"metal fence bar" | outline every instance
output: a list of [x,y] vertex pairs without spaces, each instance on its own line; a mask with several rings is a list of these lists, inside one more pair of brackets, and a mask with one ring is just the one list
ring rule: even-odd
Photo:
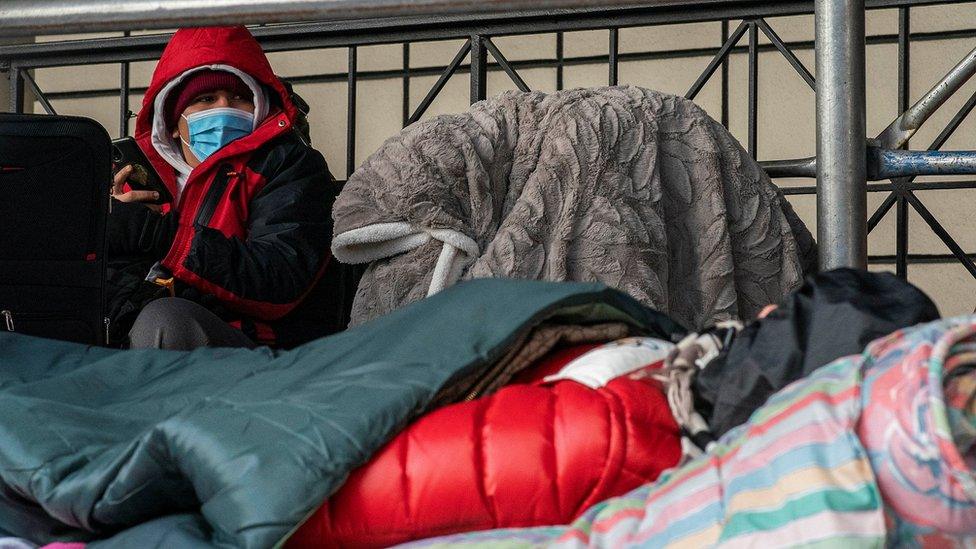
[[869,235],[875,228],[897,202],[897,195],[893,192],[886,198],[869,219],[867,223],[867,231]]
[[11,67],[9,77],[8,86],[9,112],[14,113],[23,113],[24,89],[23,80],[21,77],[22,70],[18,67]]
[[[898,31],[898,104],[899,114],[908,110],[910,106],[910,42],[911,38],[910,25],[910,7],[899,8]],[[904,144],[904,148],[908,148],[908,140]]]
[[[898,97],[899,113],[906,112],[910,105],[910,8],[904,7],[899,9],[898,40]],[[908,203],[903,191],[900,187],[896,192],[896,250],[895,257],[896,275],[907,280],[908,270],[909,227],[910,221]],[[907,139],[903,148],[908,149],[909,144]]]
[[348,61],[347,70],[348,74],[347,87],[347,133],[346,156],[346,168],[347,178],[354,172],[356,163],[356,115],[358,54],[356,45],[348,48]]
[[[951,180],[947,181],[928,181],[921,183],[911,183],[902,185],[904,189],[912,191],[941,190],[949,190],[976,189],[976,181],[972,180]],[[890,190],[895,186],[890,184],[888,185],[877,185],[880,192],[882,186]],[[870,192],[873,185],[869,185],[869,192]]]
[[563,32],[556,32],[556,89],[561,91],[564,87],[564,36]]
[[402,58],[403,69],[402,84],[402,126],[406,126],[409,124],[410,114],[410,43],[406,41],[403,45]]
[[866,191],[865,23],[864,0],[815,0],[816,48],[818,193],[817,198],[817,227],[821,269],[851,267],[864,269],[867,265]]
[[814,157],[800,159],[761,161],[760,164],[771,178],[782,177],[816,177],[817,159]]
[[119,137],[124,137],[128,135],[129,108],[130,72],[130,65],[127,61],[120,64],[119,111]]
[[470,37],[470,103],[473,104],[486,98],[487,92],[487,54],[485,40],[483,36],[475,34]]
[[[672,9],[664,9],[665,3],[654,3],[642,9],[615,11],[597,7],[551,12],[517,12],[505,17],[442,16],[432,17],[406,17],[394,19],[370,19],[346,22],[290,23],[251,29],[266,52],[272,52],[386,44],[468,38],[472,34],[495,36],[545,33],[563,31],[598,30],[732,19],[744,19],[810,13],[811,0],[779,0],[775,2],[753,2],[731,6],[726,3],[703,2]],[[47,42],[21,45],[0,46],[0,71],[9,64],[33,68],[66,65],[112,63],[158,59],[171,34],[162,33],[140,36]],[[970,39],[976,36],[972,28],[948,31],[912,33],[912,41]],[[866,0],[867,8],[888,8],[909,5],[962,2],[967,0]],[[896,33],[870,37],[868,44],[897,43]],[[813,41],[789,42],[792,50],[813,48]],[[762,48],[774,48],[769,44],[763,44]]]
[[521,77],[512,67],[508,61],[489,37],[484,38],[484,45],[491,54],[516,85],[520,91],[527,92],[531,91],[529,87]]
[[407,126],[417,121],[423,115],[446,84],[452,75],[457,71],[465,57],[471,51],[471,41],[467,39],[449,65],[444,70],[438,79],[418,106],[414,113],[409,117]]
[[[27,85],[30,89],[35,98],[49,115],[57,115],[56,111],[45,95],[36,83],[27,70],[24,70],[19,72],[23,82],[23,83]],[[21,99],[21,104],[23,104],[23,96]]]
[[[619,62],[624,62],[703,57],[713,57],[719,48],[711,47],[659,51],[618,53]],[[46,95],[53,100],[117,96],[120,91],[118,87],[77,91],[51,92]],[[294,84],[346,83],[348,73],[344,72],[289,76],[284,77]],[[539,58],[517,61],[510,61],[510,65],[517,70],[540,68],[553,68],[556,63],[555,58]],[[402,76],[402,68],[382,70],[358,71],[357,80],[393,79]],[[602,64],[607,64],[610,58],[606,55],[592,55],[568,57],[564,58],[564,64],[568,66]],[[411,77],[424,76],[439,76],[447,68],[443,66],[411,67]],[[759,52],[776,51],[772,45],[760,44]],[[747,53],[747,46],[731,48],[730,53]],[[145,93],[146,87],[130,87],[130,93]],[[491,64],[486,67],[489,72],[502,70],[500,66]],[[468,72],[470,65],[460,64],[458,70]],[[803,43],[802,47],[812,50],[812,44]]]
[[789,48],[784,43],[778,35],[764,19],[758,19],[757,23],[762,31],[795,70],[814,91],[816,89],[815,78],[804,65]]
[[968,256],[917,197],[910,191],[906,193],[906,197],[911,205],[922,218],[929,226],[934,233],[939,237],[952,253],[974,278],[976,278],[976,263]]
[[758,48],[758,29],[756,21],[750,21],[748,25],[749,33],[748,78],[748,143],[747,150],[754,159],[758,159],[758,73],[759,67]]
[[897,201],[895,211],[895,275],[907,280],[908,275],[908,202],[900,192]]
[[734,47],[749,28],[748,22],[743,21],[736,29],[731,36],[724,43],[686,94],[685,98],[693,100],[698,94],[714,73],[727,57]]
[[[36,57],[20,46],[12,46],[17,49],[14,54],[11,46],[0,46],[0,71],[6,64],[28,67],[42,68],[65,65],[81,65],[150,59],[154,56],[142,53],[137,57],[123,48],[110,58],[105,51],[98,53],[101,42],[122,39],[93,39],[90,46],[96,52],[92,55],[59,53],[50,58],[51,48],[60,44],[48,42],[33,44],[38,48]],[[714,57],[721,47],[705,47],[636,52],[618,53],[619,61],[624,62],[703,57]],[[911,33],[912,42],[922,42],[936,40],[968,40],[976,38],[976,28],[939,33]],[[120,90],[114,87],[87,90],[47,93],[51,100],[117,96]],[[287,77],[295,84],[323,83],[345,83],[346,75],[345,71],[338,73],[315,74]],[[565,56],[563,65],[570,66],[609,63],[609,55]],[[555,66],[556,58],[537,58],[510,62],[515,69],[550,68]],[[401,68],[387,70],[359,71],[358,80],[395,78],[401,76]],[[868,45],[897,44],[898,34],[881,34],[867,37]],[[430,66],[411,68],[411,76],[439,75],[445,67]],[[814,41],[793,41],[784,43],[794,52],[814,49]],[[759,53],[778,51],[773,44],[759,44]],[[748,52],[748,46],[734,46],[729,54],[744,54]],[[268,51],[282,51],[281,44],[264,44]],[[129,93],[142,93],[146,88],[132,87]],[[501,70],[499,66],[489,65],[488,71]],[[467,72],[468,66],[462,64],[460,70]],[[398,36],[399,42],[403,40],[403,36]]]
[[[728,55],[722,60],[720,73],[721,83],[721,122],[724,127],[728,129],[730,124],[730,104],[729,100],[730,90],[730,65]],[[729,38],[729,20],[722,20],[720,25],[721,39],[720,43],[725,44]]]
[[[713,56],[718,48],[692,48],[694,49],[670,50],[666,52],[634,52],[618,54],[621,62]],[[48,98],[53,101],[68,99],[80,99],[100,97],[117,97],[121,91],[118,87],[47,93]],[[290,76],[282,76],[294,84],[346,83],[348,73],[343,72]],[[357,80],[384,80],[402,77],[402,68],[381,70],[361,71],[357,72]],[[510,65],[517,70],[554,67],[556,60],[539,58],[519,61],[510,61]],[[608,63],[608,55],[565,57],[564,64],[568,66],[602,64]],[[446,68],[445,66],[411,67],[411,77],[426,76],[439,76]],[[140,94],[146,91],[146,87],[130,87],[130,94]],[[489,72],[503,70],[500,66],[490,63],[487,68]],[[461,63],[458,69],[463,72],[469,72],[469,65]],[[738,48],[733,48],[731,53],[736,53]],[[764,51],[762,44],[759,51]]]
[[[933,181],[922,183],[914,183],[904,185],[904,189],[915,191],[976,189],[976,181],[970,180],[965,181]],[[816,194],[817,186],[797,186],[781,188],[783,195],[812,195]],[[894,183],[880,183],[878,184],[867,184],[867,193],[880,192],[890,193],[897,189]]]
[[[907,254],[906,261],[910,264],[940,264],[959,263],[958,258],[952,254]],[[869,258],[869,263],[874,264],[895,264],[897,260],[896,255],[871,255]],[[967,256],[971,259],[976,259],[976,253],[968,253]]]
[[976,107],[976,91],[952,118],[947,126],[940,133],[930,146],[928,150],[933,150],[940,149],[948,140]]
[[896,201],[896,260],[895,264],[896,268],[896,276],[907,279],[908,273],[908,259],[909,219],[908,202],[901,192],[897,194]]
[[[129,107],[130,77],[130,62],[121,62],[120,68],[119,105],[119,137],[124,137],[128,135]],[[125,31],[124,36],[129,36],[131,32]]]
[[619,29],[615,28],[611,28],[609,31],[608,59],[609,67],[609,72],[608,79],[609,85],[614,86],[618,85],[619,79]]

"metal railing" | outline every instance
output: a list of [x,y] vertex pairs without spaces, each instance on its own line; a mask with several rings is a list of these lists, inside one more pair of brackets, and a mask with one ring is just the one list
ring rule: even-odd
[[[778,2],[661,0],[634,7],[632,2],[616,3],[614,8],[583,8],[492,13],[476,18],[466,15],[423,16],[417,15],[323,23],[294,23],[259,26],[251,29],[267,52],[346,47],[348,54],[348,71],[289,78],[294,83],[347,82],[347,170],[350,174],[355,164],[357,83],[363,79],[401,79],[403,96],[402,122],[405,126],[421,118],[452,76],[467,72],[471,103],[485,98],[488,71],[504,71],[518,89],[529,90],[519,71],[543,67],[556,69],[557,89],[563,88],[563,71],[570,66],[607,63],[607,84],[620,84],[619,64],[632,61],[698,57],[711,57],[685,96],[693,99],[713,77],[721,80],[721,123],[729,125],[729,55],[740,54],[748,56],[748,114],[746,148],[754,156],[758,156],[759,55],[764,52],[779,51],[805,83],[815,90],[818,82],[794,52],[813,49],[813,41],[783,41],[769,21],[772,17],[813,13],[813,1],[783,0]],[[902,115],[875,140],[868,141],[865,161],[866,179],[890,181],[866,185],[866,192],[889,192],[881,207],[866,221],[866,231],[873,230],[892,208],[896,209],[896,253],[891,256],[869,256],[870,261],[895,264],[897,275],[907,276],[908,264],[959,261],[976,278],[975,254],[965,253],[916,194],[919,190],[976,189],[976,181],[943,180],[923,183],[914,182],[916,175],[976,173],[976,157],[971,153],[909,153],[893,150],[907,146],[907,140],[923,121],[976,70],[974,53],[961,62],[933,94],[925,95],[916,108],[909,104],[910,46],[913,41],[976,38],[976,28],[939,33],[911,33],[911,8],[959,1],[919,0],[864,0],[865,9],[898,8],[898,33],[866,36],[866,44],[898,44],[898,102]],[[130,93],[144,91],[129,86],[129,62],[157,59],[170,35],[159,34],[30,44],[0,47],[0,70],[10,71],[11,110],[18,110],[28,88],[46,111],[53,113],[58,100],[115,95],[119,96],[119,134],[127,133]],[[619,29],[707,21],[721,21],[715,47],[620,53]],[[31,68],[116,63],[120,65],[120,87],[45,94],[30,75]],[[497,37],[547,33],[556,34],[556,56],[510,62],[493,40]],[[446,66],[417,68],[410,67],[410,43],[458,39],[465,42]],[[392,70],[358,71],[358,46],[402,43],[402,68]],[[949,254],[908,254],[909,208],[913,209],[949,249]],[[600,29],[607,32],[607,55],[565,56],[565,32]],[[773,177],[816,177],[816,158],[762,162]],[[976,94],[957,113],[928,150],[937,152],[976,106]],[[439,76],[415,110],[409,108],[411,81],[418,76]],[[784,188],[786,195],[816,195],[817,186]],[[0,7],[0,30],[7,23]],[[495,9],[504,3],[488,1]],[[760,34],[771,42],[760,44]]]

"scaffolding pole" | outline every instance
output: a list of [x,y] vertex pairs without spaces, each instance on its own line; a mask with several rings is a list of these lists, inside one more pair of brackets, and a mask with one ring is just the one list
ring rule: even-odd
[[[237,24],[269,24],[302,21],[332,21],[358,19],[421,16],[441,16],[459,14],[504,14],[520,10],[539,12],[569,9],[594,8],[593,0],[206,0],[0,0],[0,36],[8,37],[122,30],[164,29],[188,26],[203,26]],[[747,4],[749,0],[667,0],[659,3],[664,7],[698,6]],[[602,9],[645,7],[648,0],[614,0]]]
[[844,267],[867,268],[866,176],[865,33],[864,0],[816,0],[815,9],[816,43],[817,130],[817,227],[821,269]]

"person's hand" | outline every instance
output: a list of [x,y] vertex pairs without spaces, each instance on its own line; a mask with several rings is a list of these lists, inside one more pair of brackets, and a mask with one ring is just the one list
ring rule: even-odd
[[778,308],[778,305],[774,304],[769,304],[764,307],[760,312],[757,317],[757,319],[762,319],[766,317]]
[[156,211],[161,211],[161,206],[151,203],[159,199],[158,191],[144,190],[131,190],[127,192],[124,191],[124,186],[128,178],[132,173],[133,169],[132,165],[127,165],[118,171],[114,177],[111,193],[113,198],[122,202],[131,202],[140,203]]

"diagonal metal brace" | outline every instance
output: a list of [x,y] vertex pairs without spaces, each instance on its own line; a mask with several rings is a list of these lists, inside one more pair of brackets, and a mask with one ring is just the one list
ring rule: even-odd
[[35,98],[41,105],[49,115],[57,115],[56,111],[46,96],[31,76],[29,71],[23,70],[20,75],[26,85],[29,87]]
[[712,59],[698,78],[685,95],[686,99],[693,100],[705,85],[717,69],[728,56],[732,49],[749,29],[749,23],[743,20],[740,24]]
[[767,37],[790,64],[798,74],[808,85],[811,89],[816,90],[815,78],[783,41],[779,36],[765,20],[760,18],[756,22],[759,28]]
[[484,42],[487,50],[508,75],[522,93],[531,91],[529,87],[494,43],[491,39],[486,37]]
[[[875,139],[868,142],[868,180],[875,180],[893,177],[944,174],[958,175],[974,173],[970,157],[974,153],[964,152],[933,154],[918,152],[899,151],[917,131],[925,121],[976,73],[976,47],[937,84],[911,107],[899,116]],[[767,161],[760,163],[772,177],[814,177],[816,173],[816,157],[802,159]],[[939,148],[976,106],[975,93],[953,118],[933,144],[930,150]]]
[[899,116],[883,131],[877,136],[880,146],[890,149],[898,149],[904,146],[930,116],[940,107],[976,73],[976,47],[921,98],[906,111]]

